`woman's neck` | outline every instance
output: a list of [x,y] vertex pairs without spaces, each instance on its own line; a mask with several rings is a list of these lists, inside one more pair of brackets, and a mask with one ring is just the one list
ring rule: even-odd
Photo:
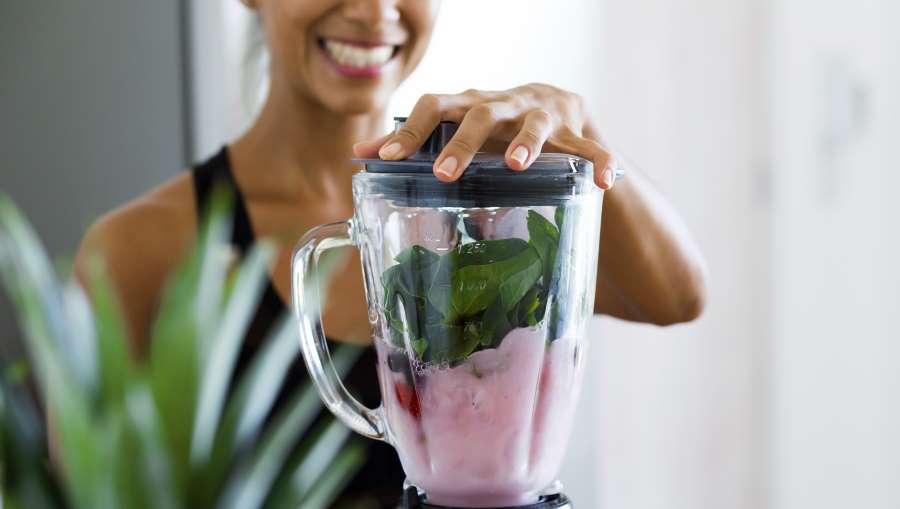
[[356,115],[340,114],[297,94],[279,92],[273,89],[252,127],[230,146],[235,171],[247,176],[243,181],[253,188],[244,190],[251,195],[254,190],[269,196],[277,195],[289,198],[332,195],[335,190],[349,191],[349,181],[354,167],[351,161],[353,143],[380,135],[384,129],[384,115],[382,111]]

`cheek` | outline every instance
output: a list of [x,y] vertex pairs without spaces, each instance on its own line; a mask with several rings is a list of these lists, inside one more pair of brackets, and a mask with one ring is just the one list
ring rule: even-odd
[[413,38],[413,45],[408,49],[410,61],[413,66],[417,65],[424,55],[431,38],[437,19],[437,7],[439,3],[435,1],[421,0],[413,0],[405,4],[405,8],[402,14],[404,21]]
[[313,25],[319,15],[319,9],[303,8],[307,3],[312,7],[324,7],[323,2],[291,0],[275,0],[268,3],[266,9],[262,13],[269,50],[271,54],[273,71],[285,71],[290,75],[296,73],[301,59],[305,58],[307,53],[316,48],[310,47],[309,35]]

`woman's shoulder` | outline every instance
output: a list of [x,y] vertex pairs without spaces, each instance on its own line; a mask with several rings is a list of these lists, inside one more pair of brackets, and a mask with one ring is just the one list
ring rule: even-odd
[[166,277],[182,260],[193,244],[197,227],[195,198],[191,172],[182,172],[161,185],[103,215],[89,228],[82,240],[75,263],[76,276],[84,282],[88,264],[98,260],[111,281],[137,338],[141,336]]
[[191,173],[183,172],[157,187],[152,189],[103,215],[89,228],[82,242],[82,250],[96,248],[109,255],[119,252],[127,252],[142,258],[154,257],[165,258],[172,257],[179,247],[185,248],[191,244],[196,230],[196,208]]

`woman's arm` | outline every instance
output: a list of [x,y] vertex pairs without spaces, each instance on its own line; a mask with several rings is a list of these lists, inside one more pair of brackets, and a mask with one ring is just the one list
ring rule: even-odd
[[614,187],[614,160],[587,118],[582,98],[549,85],[532,84],[505,91],[494,92],[470,90],[461,94],[439,95],[429,94],[420,99],[401,130],[393,135],[357,144],[354,149],[359,157],[380,156],[385,159],[401,159],[413,153],[427,138],[440,120],[459,122],[460,128],[435,161],[434,173],[441,181],[457,180],[479,150],[493,140],[504,140],[507,165],[514,170],[525,171],[544,149],[586,157],[594,163],[596,184],[607,192],[604,199],[595,311],[629,320],[665,325],[693,320],[702,313],[705,297],[705,266],[701,255],[679,215],[665,197],[650,184],[647,178],[632,168],[628,168],[628,177]]
[[627,177],[606,193],[604,200],[601,233],[601,242],[595,303],[595,311],[628,320],[667,325],[695,320],[701,313],[705,304],[706,271],[702,256],[686,226],[675,209],[644,175],[629,167]]
[[[706,289],[706,266],[702,255],[681,216],[668,200],[640,170],[619,160],[626,170],[626,178],[605,193],[601,230],[601,250],[598,262],[598,280],[595,299],[595,312],[606,314],[627,320],[667,325],[691,321],[699,317],[705,305]],[[586,120],[583,132],[585,137],[606,145],[590,120]]]

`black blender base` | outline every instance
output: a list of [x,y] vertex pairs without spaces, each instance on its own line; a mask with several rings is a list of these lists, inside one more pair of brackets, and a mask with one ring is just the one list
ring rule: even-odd
[[[573,505],[564,494],[560,494],[541,497],[541,500],[533,504],[522,506],[498,508],[485,508],[488,509],[573,509]],[[400,509],[469,509],[464,508],[434,505],[428,503],[421,499],[416,487],[410,486],[404,492],[403,500]]]

